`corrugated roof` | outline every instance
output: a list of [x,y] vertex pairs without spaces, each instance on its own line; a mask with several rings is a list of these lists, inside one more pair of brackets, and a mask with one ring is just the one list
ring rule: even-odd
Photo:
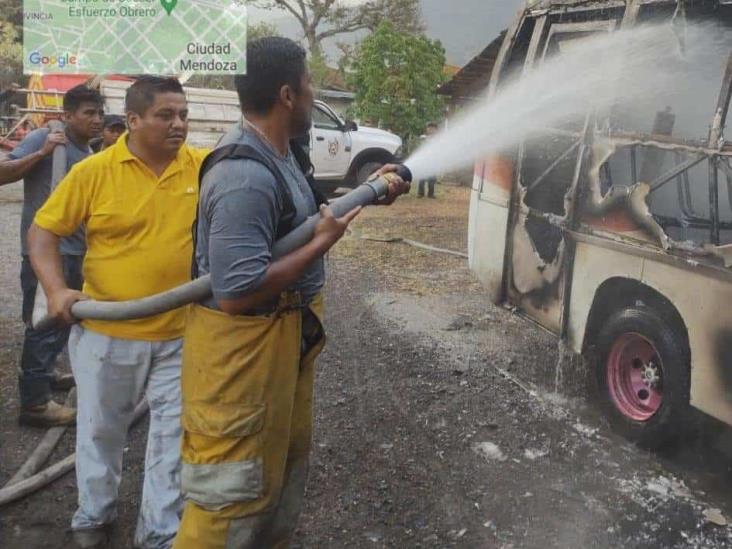
[[472,99],[483,89],[488,86],[492,72],[495,63],[502,43],[507,31],[503,30],[486,48],[463,67],[447,82],[437,89],[439,94],[449,96],[455,99]]

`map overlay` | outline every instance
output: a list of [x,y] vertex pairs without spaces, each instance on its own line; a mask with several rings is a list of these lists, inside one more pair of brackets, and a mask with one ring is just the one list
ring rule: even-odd
[[226,75],[246,73],[246,46],[247,12],[242,0],[24,0],[24,73],[115,74],[146,74],[177,75],[198,73]]

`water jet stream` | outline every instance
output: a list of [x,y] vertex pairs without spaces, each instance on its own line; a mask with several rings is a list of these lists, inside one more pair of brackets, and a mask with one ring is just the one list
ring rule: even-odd
[[[579,125],[588,111],[602,112],[618,105],[628,105],[672,84],[678,87],[687,68],[681,53],[678,40],[669,24],[664,24],[619,31],[582,39],[559,55],[546,59],[537,68],[525,69],[520,79],[515,76],[500,85],[495,96],[478,102],[451,122],[449,129],[437,134],[416,151],[405,163],[419,180],[467,167],[485,154],[505,152],[525,140],[542,136],[550,129],[574,122]],[[697,41],[693,48],[707,48]],[[703,29],[698,27],[697,32],[703,34]]]

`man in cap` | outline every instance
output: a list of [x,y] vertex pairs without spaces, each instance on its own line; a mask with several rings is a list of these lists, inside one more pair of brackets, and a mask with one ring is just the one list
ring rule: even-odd
[[117,140],[126,130],[126,124],[124,118],[119,115],[108,114],[104,116],[102,135],[91,142],[90,145],[95,152],[99,152],[108,148],[115,144]]

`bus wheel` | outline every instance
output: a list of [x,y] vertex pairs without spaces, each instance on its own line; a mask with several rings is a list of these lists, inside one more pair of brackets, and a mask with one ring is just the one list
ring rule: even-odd
[[615,430],[642,446],[651,449],[659,449],[677,439],[684,430],[689,420],[690,368],[689,354],[683,335],[654,310],[643,305],[626,308],[618,311],[608,318],[598,337],[596,371],[600,399]]

